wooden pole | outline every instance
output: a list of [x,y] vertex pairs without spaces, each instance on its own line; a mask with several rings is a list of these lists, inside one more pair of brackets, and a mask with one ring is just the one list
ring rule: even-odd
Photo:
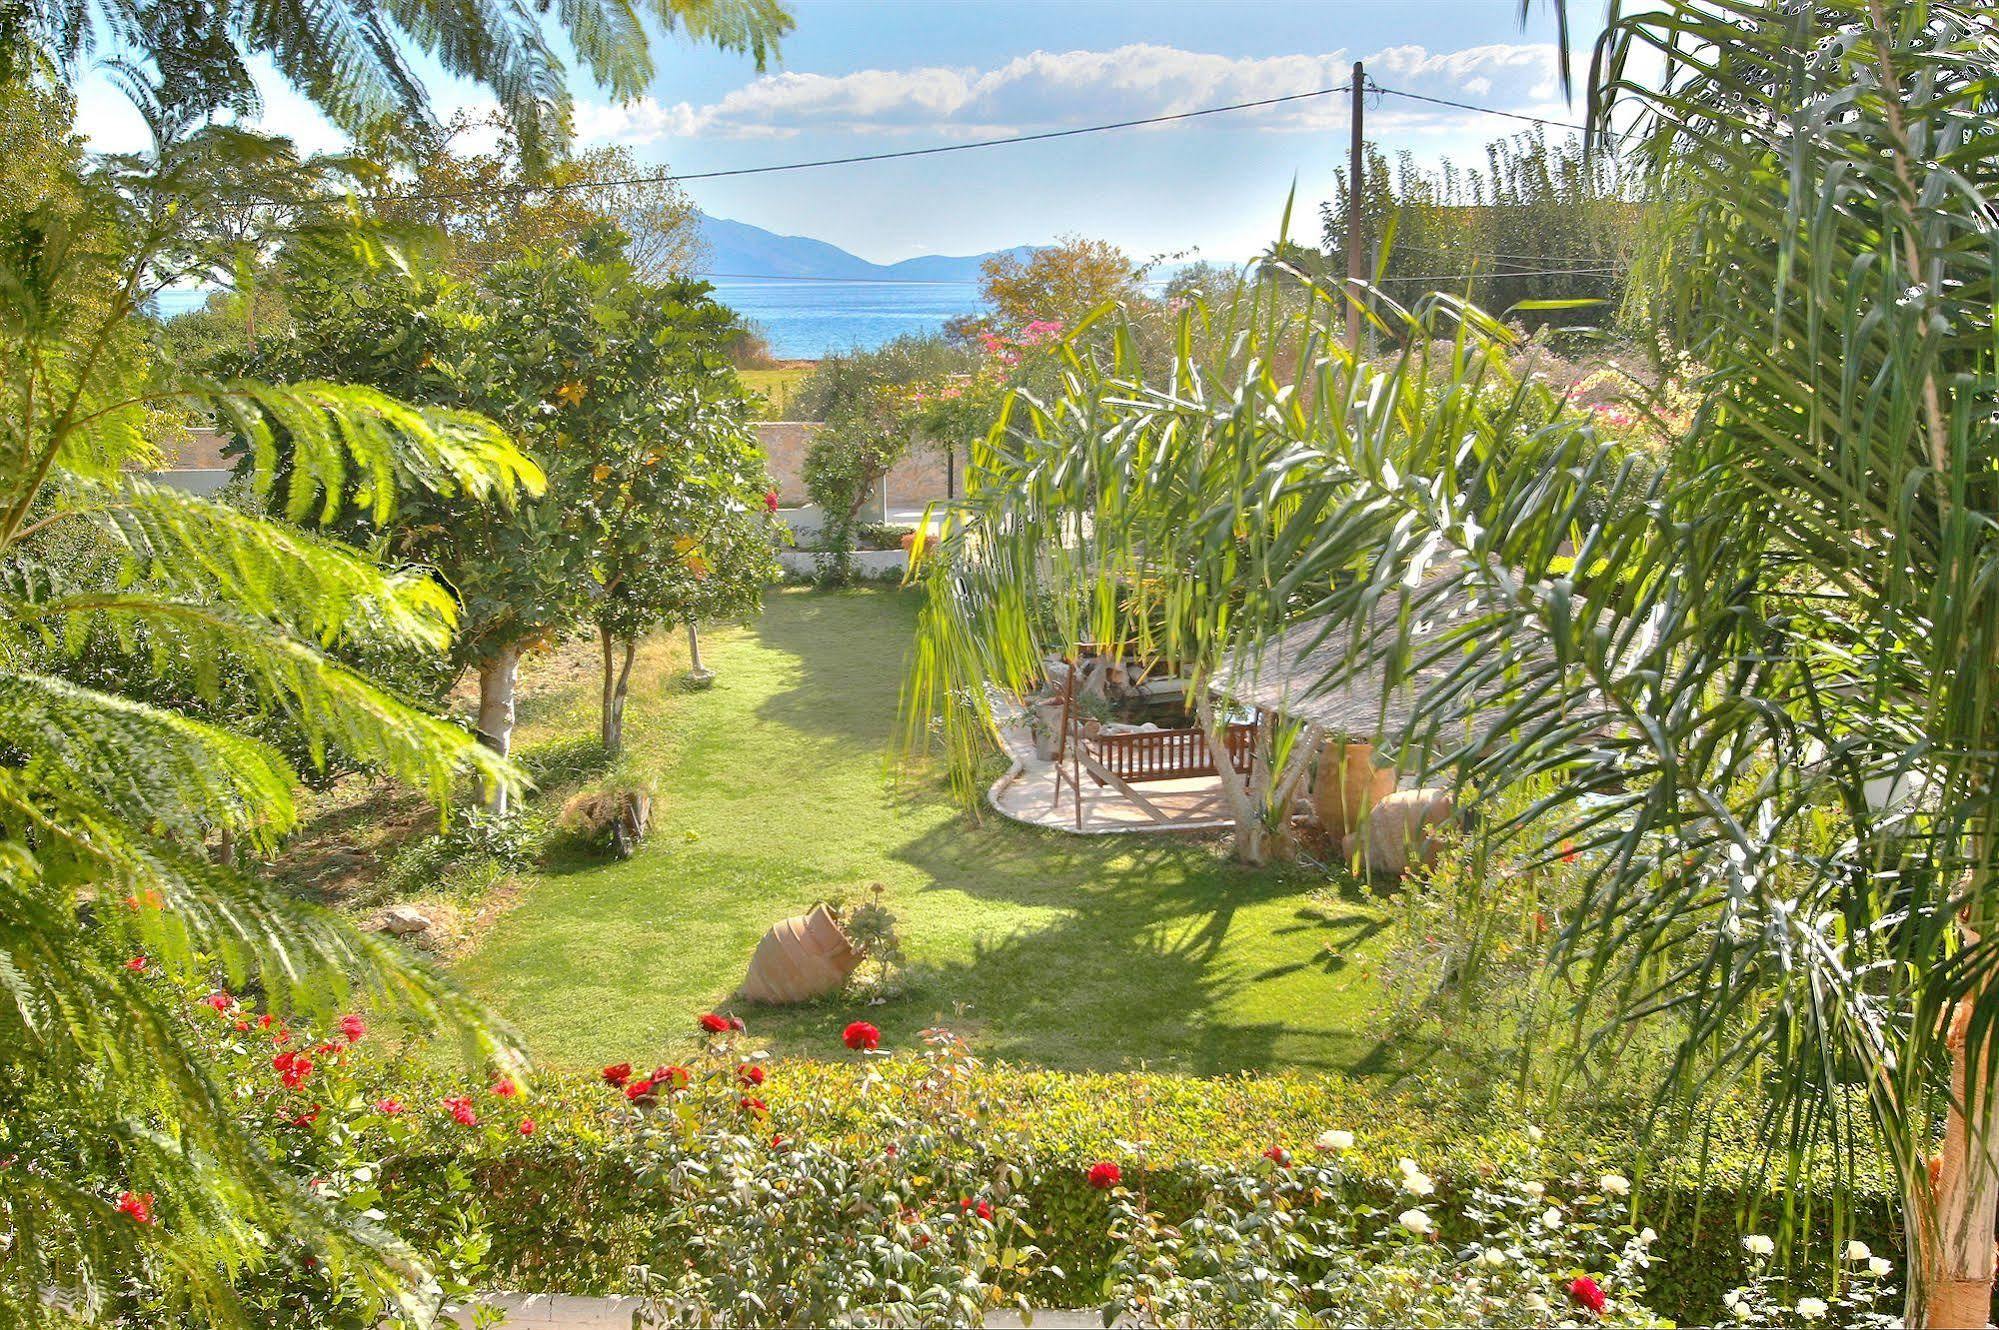
[[1361,345],[1362,313],[1358,287],[1366,275],[1364,257],[1364,165],[1363,118],[1366,79],[1362,62],[1356,61],[1352,67],[1350,83],[1350,149],[1346,260],[1348,291],[1346,342],[1349,353],[1358,359]]

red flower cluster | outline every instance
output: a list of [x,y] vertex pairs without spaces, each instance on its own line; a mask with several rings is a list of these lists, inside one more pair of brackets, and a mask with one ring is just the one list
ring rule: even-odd
[[729,1031],[732,1027],[732,1019],[713,1012],[701,1014],[697,1021],[704,1031],[717,1034]]
[[768,1107],[764,1101],[754,1096],[744,1096],[739,1101],[739,1106],[744,1112],[757,1115],[768,1114]]
[[1101,1190],[1106,1190],[1120,1184],[1122,1180],[1121,1168],[1116,1164],[1106,1161],[1100,1161],[1092,1165],[1088,1173],[1088,1180],[1091,1187]]
[[339,1031],[349,1044],[357,1043],[364,1037],[367,1031],[366,1019],[359,1014],[351,1013],[342,1017],[338,1024]]
[[398,1099],[394,1097],[386,1097],[375,1102],[374,1106],[377,1111],[387,1116],[395,1116],[405,1112],[405,1105]]
[[147,967],[147,959],[143,956],[136,956],[125,962],[125,968],[133,973],[143,972]]
[[1607,1302],[1606,1295],[1598,1284],[1588,1276],[1579,1276],[1569,1286],[1570,1296],[1580,1305],[1594,1314],[1600,1315],[1604,1310]]
[[116,1206],[117,1211],[127,1216],[137,1224],[148,1225],[153,1222],[152,1206],[154,1201],[154,1193],[136,1194],[127,1190],[119,1196]]
[[657,1101],[654,1082],[649,1078],[629,1082],[624,1087],[624,1094],[628,1100],[641,1106],[649,1106]]
[[674,1063],[654,1069],[650,1079],[655,1085],[671,1093],[676,1093],[687,1089],[691,1083],[691,1072],[685,1067]]
[[519,1095],[519,1089],[517,1085],[510,1077],[502,1076],[493,1082],[489,1090],[494,1096],[502,1098],[511,1098]]
[[626,1062],[603,1067],[601,1074],[603,1081],[608,1085],[615,1088],[623,1088],[629,1080],[633,1069],[630,1063]]
[[879,1048],[880,1038],[880,1030],[873,1024],[861,1021],[856,1021],[849,1024],[843,1032],[843,1041],[850,1050],[873,1050]]
[[1280,1168],[1289,1166],[1291,1162],[1290,1152],[1280,1145],[1273,1144],[1262,1151],[1262,1156]]
[[746,1086],[752,1087],[761,1086],[766,1078],[765,1069],[758,1063],[743,1063],[737,1069],[737,1076],[740,1083]]
[[767,511],[775,514],[779,508],[779,498],[777,490],[773,489],[766,492],[764,500]]
[[518,1132],[522,1137],[531,1136],[536,1130],[536,1122],[530,1117],[524,1117],[519,1124]]
[[979,1219],[990,1221],[993,1217],[992,1207],[986,1199],[980,1198],[975,1201],[969,1198],[962,1198],[960,1204],[961,1211],[973,1213]]
[[217,990],[201,1000],[202,1004],[209,1007],[219,1015],[227,1013],[233,1005],[234,1000],[226,990]]
[[284,1050],[273,1056],[271,1066],[279,1073],[281,1082],[286,1090],[297,1090],[303,1085],[310,1075],[315,1065],[309,1056],[289,1050]]
[[478,1117],[469,1096],[450,1096],[443,1100],[442,1104],[459,1124],[470,1127],[478,1124]]

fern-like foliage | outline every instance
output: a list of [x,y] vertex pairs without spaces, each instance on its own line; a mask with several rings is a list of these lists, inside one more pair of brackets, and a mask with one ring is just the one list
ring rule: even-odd
[[[516,787],[519,775],[459,726],[416,707],[347,662],[375,650],[441,653],[453,640],[456,600],[425,570],[394,567],[289,522],[357,494],[378,519],[416,487],[495,504],[541,489],[541,474],[494,424],[471,413],[418,409],[374,391],[318,382],[284,385],[192,379],[160,359],[140,332],[139,301],[161,266],[176,263],[204,198],[181,191],[163,221],[158,190],[132,189],[129,162],[92,174],[73,158],[66,173],[0,194],[0,688],[0,1158],[0,1323],[33,1323],[48,1316],[52,1295],[93,1316],[135,1275],[198,1323],[239,1323],[231,1276],[274,1244],[304,1241],[396,1307],[427,1282],[399,1242],[329,1210],[235,1125],[232,1102],[165,1003],[184,985],[219,983],[260,993],[273,1012],[331,1014],[364,1003],[419,1030],[452,1030],[481,1062],[517,1065],[513,1043],[425,963],[213,857],[220,837],[249,852],[272,848],[296,820],[300,772],[284,754],[234,721],[195,718],[156,702],[149,675],[170,673],[267,716],[284,716],[311,761],[337,755],[410,781],[442,804],[470,782]],[[180,420],[221,418],[252,442],[256,489],[277,518],[148,483],[138,472]],[[139,1225],[114,1210],[120,1191],[155,1194],[154,1223]],[[70,665],[109,642],[118,669],[91,674]],[[277,477],[269,440],[280,431],[290,465]]]

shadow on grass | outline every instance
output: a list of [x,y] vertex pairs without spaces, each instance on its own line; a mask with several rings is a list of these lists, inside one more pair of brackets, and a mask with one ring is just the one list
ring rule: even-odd
[[798,667],[791,683],[757,706],[757,719],[815,737],[835,739],[886,752],[898,732],[896,707],[919,602],[917,593],[879,590],[816,590],[787,592],[770,598],[752,629],[762,646],[790,655]]

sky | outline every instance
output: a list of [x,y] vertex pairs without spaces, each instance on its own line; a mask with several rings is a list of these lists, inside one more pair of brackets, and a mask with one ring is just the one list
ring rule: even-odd
[[[625,143],[648,167],[697,172],[910,148],[1166,114],[1341,85],[1358,58],[1373,84],[1564,121],[1581,119],[1561,93],[1553,25],[1540,6],[1523,28],[1516,0],[1152,0],[1118,3],[1102,0],[793,0],[796,25],[770,67],[663,36],[655,46],[656,77],[646,97],[617,106],[579,76],[572,79],[581,143]],[[814,236],[881,263],[928,253],[966,254],[1077,235],[1113,240],[1137,259],[1161,256],[1241,261],[1275,240],[1288,194],[1296,187],[1293,234],[1316,239],[1319,207],[1348,146],[1348,99],[1342,94],[1172,124],[922,158],[690,183],[687,190],[705,211],[786,233]],[[1486,141],[1528,128],[1519,122],[1379,95],[1365,108],[1365,133],[1386,151],[1475,164]],[[144,143],[137,116],[99,74],[80,86],[79,124],[96,148],[121,151]],[[295,93],[268,77],[262,126],[316,150],[341,147],[341,137]],[[425,81],[440,113],[487,102],[479,89],[431,69]]]

